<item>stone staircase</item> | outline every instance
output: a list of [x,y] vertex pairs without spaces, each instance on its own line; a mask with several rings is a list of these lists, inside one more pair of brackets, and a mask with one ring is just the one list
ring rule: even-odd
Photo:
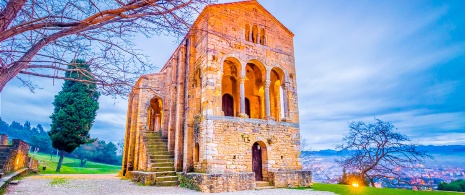
[[256,188],[254,189],[259,190],[272,189],[276,188],[274,186],[270,186],[269,182],[265,181],[256,181]]
[[143,139],[146,144],[146,148],[147,154],[150,160],[149,169],[155,176],[155,186],[178,186],[178,178],[175,171],[174,164],[174,156],[169,153],[167,146],[167,140],[162,138],[161,133],[152,132],[148,132],[143,134]]

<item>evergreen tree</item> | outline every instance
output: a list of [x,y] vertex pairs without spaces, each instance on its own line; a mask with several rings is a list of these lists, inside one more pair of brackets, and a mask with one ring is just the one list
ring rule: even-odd
[[[55,97],[53,104],[55,107],[54,112],[50,117],[52,120],[51,129],[48,133],[52,141],[52,146],[60,151],[60,157],[56,172],[60,172],[61,166],[65,152],[70,153],[83,144],[95,141],[91,139],[89,132],[95,119],[96,113],[99,107],[98,102],[99,93],[96,90],[96,86],[92,77],[90,67],[82,60],[75,60],[68,66],[68,70],[65,75],[67,79],[64,83],[61,91]],[[86,80],[90,82],[74,82],[77,80]]]

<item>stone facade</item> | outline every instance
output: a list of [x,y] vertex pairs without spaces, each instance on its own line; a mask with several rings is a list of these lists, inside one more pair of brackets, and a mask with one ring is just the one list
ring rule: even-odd
[[300,150],[300,136],[293,39],[293,34],[256,1],[238,2],[206,6],[184,39],[160,72],[141,76],[129,96],[122,176],[131,171],[150,171],[151,162],[147,152],[147,142],[143,135],[147,132],[159,132],[167,143],[167,150],[174,158],[174,166],[176,171],[205,173],[210,175],[253,172],[257,180],[269,181],[270,172],[302,170],[302,165],[299,158]]

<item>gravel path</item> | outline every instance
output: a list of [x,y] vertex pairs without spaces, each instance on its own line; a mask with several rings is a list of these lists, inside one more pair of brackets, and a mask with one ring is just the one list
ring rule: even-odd
[[[166,194],[202,194],[202,193],[183,188],[175,187],[166,187],[140,186],[128,180],[122,180],[114,175],[103,174],[101,175],[82,175],[78,174],[68,175],[36,175],[27,177],[21,180],[18,185],[8,185],[6,192],[7,195],[22,194],[31,194],[35,195],[39,194],[56,195],[73,195],[96,194]],[[310,190],[270,189],[272,190],[257,190],[223,193],[216,193],[219,194],[237,195],[241,194],[266,195],[282,194],[303,195],[334,195],[330,192],[321,192]]]

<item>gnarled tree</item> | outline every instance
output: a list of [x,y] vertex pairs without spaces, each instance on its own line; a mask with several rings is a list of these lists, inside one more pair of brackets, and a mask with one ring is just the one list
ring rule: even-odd
[[77,81],[82,81],[61,76],[63,72],[74,71],[78,69],[68,69],[68,62],[83,56],[90,57],[85,59],[93,71],[89,77],[95,78],[94,82],[103,94],[123,95],[129,91],[131,86],[139,76],[154,68],[151,64],[147,63],[146,55],[134,48],[133,39],[138,32],[148,37],[159,34],[183,35],[189,28],[195,16],[205,5],[211,3],[212,0],[0,0],[0,92],[10,80],[16,77],[32,90],[35,86],[28,78],[34,76]]
[[343,143],[336,146],[343,158],[337,161],[344,169],[352,173],[359,174],[361,178],[367,178],[373,188],[375,179],[384,179],[386,182],[389,178],[398,180],[407,177],[406,171],[418,164],[423,164],[425,159],[432,157],[423,151],[419,151],[416,144],[411,143],[407,136],[395,131],[393,125],[389,122],[384,122],[376,118],[376,123],[353,122],[349,124],[350,131],[343,139]]

